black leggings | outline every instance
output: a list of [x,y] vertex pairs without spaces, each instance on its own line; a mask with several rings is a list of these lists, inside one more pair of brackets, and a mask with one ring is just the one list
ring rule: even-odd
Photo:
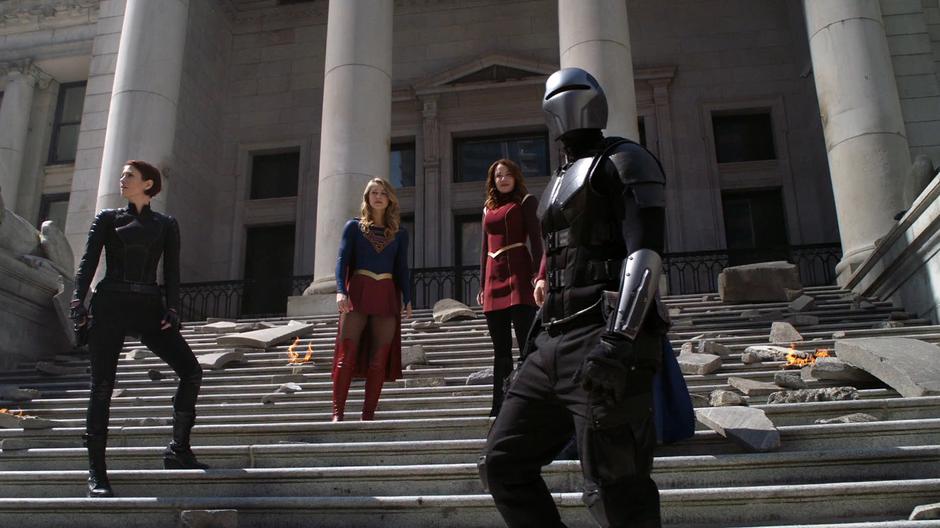
[[174,412],[195,413],[195,404],[201,384],[203,372],[191,349],[178,330],[171,328],[161,331],[160,324],[164,311],[160,298],[155,295],[127,293],[99,292],[92,298],[90,314],[92,316],[88,336],[88,346],[91,362],[91,393],[87,415],[86,432],[90,435],[107,435],[111,399],[115,384],[118,359],[123,346],[125,335],[140,335],[140,341],[171,367],[179,378],[179,384],[173,400]]
[[488,328],[494,349],[494,373],[493,404],[491,416],[495,416],[502,404],[506,379],[512,371],[512,335],[514,331],[521,354],[537,310],[534,306],[521,304],[512,306],[506,309],[487,312],[485,314]]

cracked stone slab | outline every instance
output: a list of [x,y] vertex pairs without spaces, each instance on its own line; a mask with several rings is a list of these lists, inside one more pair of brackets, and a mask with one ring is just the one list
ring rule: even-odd
[[303,390],[301,386],[293,382],[289,382],[283,384],[273,392],[262,397],[261,402],[263,404],[273,404],[295,393]]
[[798,390],[807,388],[807,383],[802,378],[800,372],[784,371],[779,371],[774,373],[774,384],[782,388]]
[[753,452],[763,452],[775,450],[780,447],[780,433],[762,410],[750,407],[732,406],[728,407],[714,407],[695,410],[697,420],[720,435]]
[[441,299],[434,304],[432,309],[433,319],[435,322],[442,323],[454,320],[469,319],[475,319],[476,315],[469,306],[453,299]]
[[493,367],[487,367],[479,371],[471,373],[467,378],[465,384],[468,385],[489,385],[493,383],[494,377],[494,372]]
[[773,261],[737,266],[725,268],[719,275],[718,280],[719,297],[723,303],[742,302],[761,302],[790,301],[786,290],[802,290],[797,267],[793,264],[783,261]]
[[694,353],[692,354],[680,354],[677,359],[680,369],[683,374],[698,375],[705,375],[716,371],[721,368],[722,364],[721,357],[711,354]]
[[13,385],[4,385],[0,387],[0,400],[13,401],[19,402],[24,401],[28,401],[41,397],[41,393],[38,389],[30,388],[23,388]]
[[205,325],[195,327],[193,332],[200,333],[215,333],[219,334],[238,333],[251,331],[260,329],[258,323],[239,323],[232,321],[216,321],[218,322],[209,323]]
[[135,348],[125,353],[125,358],[131,360],[137,360],[149,358],[155,358],[156,355],[148,349],[144,348]]
[[440,324],[432,320],[430,321],[420,321],[416,320],[411,322],[411,328],[417,331],[426,331],[435,330],[440,328]]
[[814,297],[804,294],[789,303],[788,308],[790,311],[798,313],[812,310],[816,308],[816,300]]
[[866,371],[847,364],[841,359],[837,357],[821,357],[816,359],[814,364],[807,367],[809,376],[817,380],[826,380],[843,382],[847,384],[860,384],[871,385],[879,380]]
[[74,367],[58,365],[50,362],[41,361],[36,363],[36,369],[39,373],[49,375],[67,375],[86,374],[88,371],[87,367],[74,366]]
[[223,369],[232,364],[244,363],[245,359],[245,352],[234,350],[221,352],[208,354],[204,354],[197,356],[198,363],[205,368],[212,370],[216,370]]
[[779,387],[773,383],[763,382],[735,376],[728,377],[728,384],[742,393],[748,396],[765,395],[770,394],[774,392],[779,391]]
[[940,395],[940,347],[917,339],[886,337],[874,337],[839,340],[835,342],[836,356],[846,363],[864,370],[876,377],[904,396],[909,397]]
[[60,424],[54,420],[50,420],[29,415],[21,416],[5,413],[0,413],[0,428],[29,429],[49,429]]
[[935,520],[940,519],[940,502],[924,505],[920,505],[914,508],[909,518],[910,521],[925,520]]
[[228,347],[244,347],[258,349],[265,349],[291,340],[296,337],[307,335],[313,332],[314,325],[291,320],[286,325],[240,333],[223,335],[216,339],[218,345]]

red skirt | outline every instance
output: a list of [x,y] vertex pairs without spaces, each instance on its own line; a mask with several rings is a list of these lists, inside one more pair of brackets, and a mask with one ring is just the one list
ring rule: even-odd
[[[401,294],[393,279],[376,279],[366,275],[353,273],[347,281],[347,292],[354,312],[370,315],[396,317],[395,333],[392,339],[385,380],[392,381],[402,378],[401,355]],[[353,379],[365,379],[369,362],[369,352],[372,346],[371,326],[367,324],[359,340],[353,374]],[[340,348],[344,316],[340,315],[334,351]],[[338,355],[334,352],[333,365],[333,379],[336,379]]]

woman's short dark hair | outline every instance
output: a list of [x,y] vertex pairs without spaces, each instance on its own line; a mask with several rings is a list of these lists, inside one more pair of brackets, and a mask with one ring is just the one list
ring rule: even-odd
[[153,197],[157,195],[162,190],[162,179],[161,172],[154,166],[146,162],[139,160],[127,160],[124,165],[129,165],[135,168],[140,172],[141,176],[144,181],[150,180],[154,183],[149,189],[145,191],[148,196]]

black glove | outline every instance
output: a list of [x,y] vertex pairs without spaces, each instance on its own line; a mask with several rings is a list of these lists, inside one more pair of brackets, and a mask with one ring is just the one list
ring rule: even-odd
[[611,404],[620,403],[626,396],[651,391],[653,369],[651,365],[638,365],[633,342],[616,333],[605,333],[600,340],[586,356],[582,364],[574,376],[575,381],[580,383],[582,387],[592,395]]
[[84,326],[87,322],[88,316],[88,311],[82,302],[76,300],[71,302],[70,307],[70,319],[72,320],[76,330],[80,327]]
[[180,328],[181,324],[180,319],[175,309],[168,309],[164,315],[161,321],[161,330],[167,323],[171,326],[166,329],[171,329],[175,330]]

